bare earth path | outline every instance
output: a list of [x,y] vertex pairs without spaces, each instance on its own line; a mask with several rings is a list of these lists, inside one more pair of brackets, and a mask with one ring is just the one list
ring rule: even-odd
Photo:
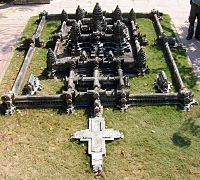
[[[44,5],[22,6],[15,6],[3,4],[0,4],[0,82],[9,64],[10,60],[12,56],[12,52],[19,37],[25,26],[27,21],[31,16],[38,15],[41,11],[45,10],[51,13],[61,13],[62,9],[64,9],[69,13],[74,13],[78,5],[87,10],[92,11],[96,1],[88,0],[54,0],[49,4]],[[193,39],[190,41],[186,41],[185,37],[187,33],[188,22],[188,18],[190,7],[189,0],[178,0],[174,1],[162,0],[99,0],[100,5],[106,10],[110,11],[114,10],[115,6],[118,4],[123,11],[129,11],[133,7],[136,12],[150,12],[154,8],[162,12],[170,14],[171,17],[177,31],[184,45],[185,45],[193,67],[199,79],[200,79],[200,42]]]

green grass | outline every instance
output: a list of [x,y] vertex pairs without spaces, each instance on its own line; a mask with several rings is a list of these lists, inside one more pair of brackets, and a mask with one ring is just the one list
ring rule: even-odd
[[[37,76],[38,76],[41,81],[42,87],[43,85],[43,90],[37,94],[40,95],[51,94],[60,93],[61,88],[63,84],[62,80],[58,79],[57,80],[51,79],[47,79],[45,75],[44,74],[44,70],[46,67],[46,61],[47,51],[46,47],[42,47],[44,48],[36,48],[32,60],[30,64],[25,77],[23,83],[22,87],[21,92],[22,93],[23,88],[27,81],[31,73],[32,73]],[[45,44],[48,42],[50,36],[56,31],[60,24],[60,22],[58,21],[50,21],[45,24],[41,37],[42,40],[44,40]],[[53,83],[53,87],[52,85]]]
[[140,27],[139,30],[142,34],[146,34],[149,42],[149,44],[145,49],[145,50],[147,57],[147,63],[150,69],[150,73],[144,76],[135,77],[129,81],[131,86],[130,88],[130,92],[137,93],[143,93],[152,92],[156,92],[156,91],[153,84],[154,83],[158,73],[159,73],[163,70],[165,71],[168,78],[170,82],[172,82],[169,70],[167,66],[163,52],[161,48],[155,45],[155,41],[157,37],[155,31],[153,31],[154,28],[151,20],[140,18],[142,19],[138,19],[137,22],[138,23]]
[[[198,106],[193,107],[191,112],[185,113],[179,107],[173,106],[148,106],[144,107],[133,107],[129,108],[128,112],[123,114],[116,110],[104,108],[104,115],[106,122],[106,126],[123,132],[126,137],[122,140],[114,141],[107,144],[107,155],[104,161],[104,171],[103,176],[99,179],[111,179],[115,180],[128,179],[181,179],[190,180],[200,179],[200,145],[199,141],[200,135],[200,112]],[[70,141],[70,135],[74,132],[87,128],[88,124],[88,112],[82,109],[78,109],[75,114],[69,116],[63,111],[55,109],[23,109],[8,117],[0,114],[0,152],[2,155],[0,159],[0,176],[4,179],[90,179],[94,179],[94,176],[89,165],[91,160],[87,154],[86,144]],[[141,31],[147,34],[150,44],[146,49],[148,60],[148,64],[151,70],[149,75],[142,77],[135,77],[132,81],[131,91],[136,92],[154,92],[152,84],[155,79],[157,74],[161,69],[165,69],[169,78],[170,78],[161,48],[154,46],[155,35],[151,21],[143,19],[138,19]],[[181,75],[186,86],[193,89],[196,98],[200,101],[200,94],[192,68],[188,64],[186,54],[182,51],[177,51],[173,52],[176,61],[180,71]],[[21,62],[20,58],[23,58],[23,51],[18,58],[17,54],[22,52],[16,51],[11,64],[8,70],[1,86],[0,94],[8,90],[12,83]],[[36,49],[34,59],[31,63],[28,73],[33,72],[35,75],[40,76],[45,66],[46,51],[44,47],[43,49]],[[41,80],[44,87],[44,92],[51,93],[59,90],[63,82],[52,80],[46,81]],[[56,30],[57,23],[52,21],[52,26],[45,25],[42,37],[46,41],[51,33]],[[165,31],[170,34],[171,30],[169,23],[170,18],[165,14],[163,23]],[[35,26],[31,18],[29,24],[33,33]]]
[[[20,51],[16,49],[15,49],[13,57],[8,69],[7,70],[3,79],[1,83],[0,93],[1,95],[5,93],[5,91],[9,91],[11,88],[17,76],[17,74],[22,63],[24,59],[24,51]],[[22,34],[22,38],[18,41],[19,46],[21,44],[25,37],[31,37],[34,33],[37,27],[37,24],[35,22],[37,19],[37,17],[32,17],[28,22],[25,28],[25,29]]]

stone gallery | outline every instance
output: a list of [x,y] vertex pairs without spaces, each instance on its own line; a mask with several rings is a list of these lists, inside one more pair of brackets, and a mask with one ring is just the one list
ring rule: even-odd
[[[95,173],[101,173],[103,169],[103,159],[106,154],[106,141],[110,141],[124,138],[124,134],[116,130],[106,128],[103,116],[103,107],[116,107],[122,112],[127,111],[129,106],[162,105],[178,105],[186,111],[189,111],[191,107],[197,103],[193,97],[193,92],[185,87],[178,70],[170,48],[175,45],[171,37],[166,36],[160,23],[160,13],[154,10],[149,13],[135,13],[132,8],[129,13],[122,13],[118,5],[112,13],[104,12],[97,2],[92,13],[88,13],[78,6],[75,14],[69,14],[64,10],[59,14],[49,14],[44,11],[39,16],[38,27],[32,38],[27,39],[27,45],[28,50],[25,58],[11,91],[2,96],[2,106],[7,115],[14,113],[16,108],[32,108],[36,107],[45,108],[65,107],[67,113],[73,113],[77,107],[90,109],[89,128],[75,133],[70,138],[88,142],[88,152],[91,156],[91,164],[92,168]],[[155,93],[141,93],[135,94],[129,92],[129,78],[135,76],[147,76],[152,71],[148,68],[145,52],[145,46],[149,45],[146,36],[137,32],[136,16],[151,19],[154,25],[157,36],[157,44],[161,46],[166,55],[166,61],[173,79],[175,88],[178,92],[170,92],[171,88],[171,84],[168,80],[166,73],[162,70],[158,75],[154,83],[157,90]],[[49,41],[50,46],[47,52],[46,66],[45,70],[46,78],[58,79],[65,78],[62,94],[40,96],[36,93],[42,90],[42,86],[37,77],[31,74],[24,88],[24,95],[19,95],[20,89],[35,48],[43,46],[44,42],[40,38],[41,33],[46,21],[61,20],[61,29],[51,37]]]

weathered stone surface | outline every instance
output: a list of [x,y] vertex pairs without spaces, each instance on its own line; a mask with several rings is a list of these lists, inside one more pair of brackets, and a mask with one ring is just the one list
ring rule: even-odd
[[160,71],[162,72],[158,74],[156,80],[154,84],[160,92],[165,93],[169,93],[172,87],[172,85],[169,81],[168,83],[168,79],[164,71]]
[[13,104],[14,94],[11,90],[10,92],[8,92],[3,96],[1,98],[2,102],[2,106],[5,112],[5,115],[12,115],[15,111],[16,108]]
[[35,95],[37,92],[42,90],[42,85],[40,83],[38,78],[32,74],[31,74],[28,80],[26,85],[25,86],[24,90],[26,95]]
[[105,126],[105,122],[104,118],[100,116],[100,117],[89,118],[89,129],[85,130],[82,130],[77,132],[72,135],[72,139],[77,139],[81,141],[85,141],[88,142],[88,154],[92,155],[91,156],[91,161],[92,167],[94,172],[97,173],[101,172],[103,167],[103,157],[106,156],[106,147],[105,142],[108,141],[112,141],[115,139],[116,139],[124,138],[124,135],[118,131],[116,131],[112,129],[106,129]]

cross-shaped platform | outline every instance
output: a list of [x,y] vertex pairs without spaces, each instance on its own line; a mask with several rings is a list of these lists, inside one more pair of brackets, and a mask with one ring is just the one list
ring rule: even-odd
[[98,116],[100,117],[89,118],[89,129],[83,130],[77,132],[72,135],[72,139],[80,139],[80,141],[87,141],[88,143],[88,154],[91,154],[91,158],[93,170],[95,172],[101,172],[102,170],[103,162],[103,158],[106,154],[106,150],[105,141],[111,141],[115,139],[123,138],[124,137],[123,133],[121,133],[112,129],[106,129],[105,126],[105,121],[103,117],[102,116]]

